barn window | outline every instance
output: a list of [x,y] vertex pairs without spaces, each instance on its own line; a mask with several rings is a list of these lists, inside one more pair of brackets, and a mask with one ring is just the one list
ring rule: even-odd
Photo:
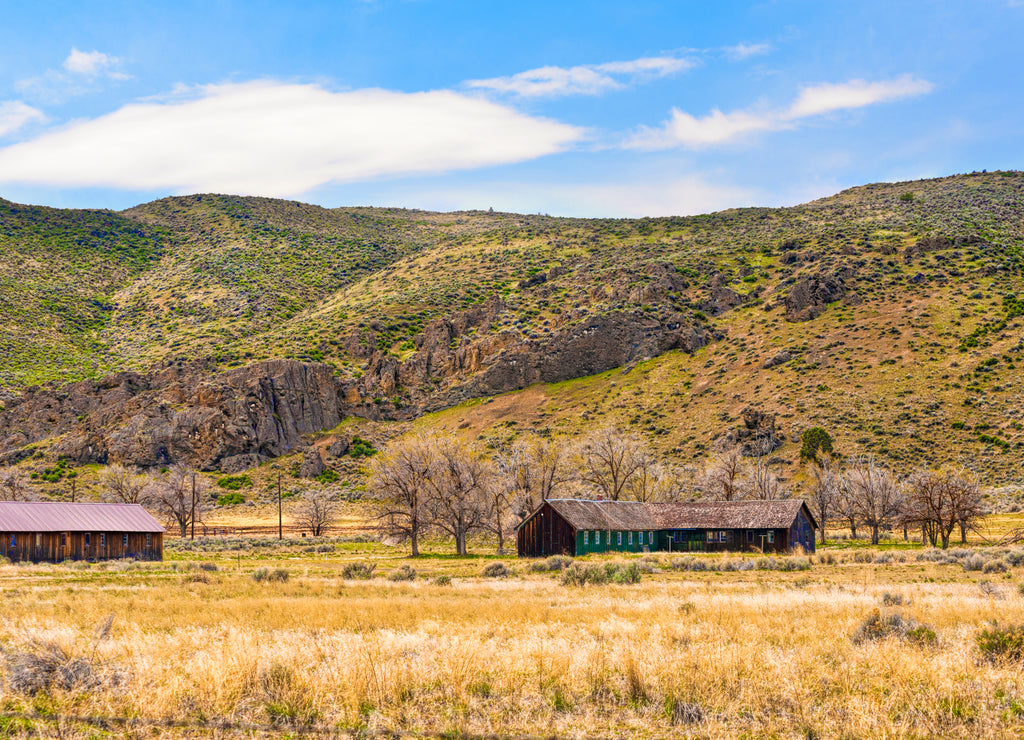
[[612,544],[611,532],[609,529],[606,533],[606,545],[609,546]]
[[589,531],[585,530],[583,532],[583,544],[588,546],[589,542]]
[[618,545],[622,546],[622,533],[620,530],[617,534],[617,541]]
[[628,544],[631,545],[633,544],[633,533],[631,530],[628,534]]
[[65,533],[61,533],[60,538],[60,545],[62,548],[67,546],[67,534]]
[[746,534],[747,534],[747,541],[749,542],[753,542],[753,538],[754,534],[751,530],[748,530]]
[[12,548],[16,547],[16,537],[14,534],[10,534],[10,547]]
[[128,546],[128,535],[123,533],[122,542],[123,547],[127,548]]
[[84,536],[84,547],[89,548],[91,543],[91,537],[90,533],[85,533]]
[[146,538],[146,547],[147,549],[151,547],[151,541],[152,535],[147,533]]
[[42,538],[41,533],[36,533],[35,540],[35,545],[38,549],[41,545]]
[[106,546],[105,533],[101,533],[100,536],[100,544],[101,548]]
[[715,533],[712,531],[707,531],[706,536],[707,541],[710,542],[714,542],[715,538]]
[[649,531],[651,532],[648,532],[648,543],[651,545],[655,544],[654,543],[654,535],[653,531]]
[[727,538],[727,532],[724,530],[719,532],[719,541],[723,543],[726,542]]
[[767,539],[768,543],[774,543],[774,531],[769,531],[767,535]]
[[644,534],[642,531],[638,533],[639,540],[639,544],[643,545],[644,543]]

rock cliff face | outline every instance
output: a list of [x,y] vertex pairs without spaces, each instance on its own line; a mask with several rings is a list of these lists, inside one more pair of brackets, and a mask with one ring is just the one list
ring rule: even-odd
[[613,312],[597,316],[570,317],[562,328],[543,338],[525,337],[514,331],[481,332],[504,311],[501,302],[495,299],[482,306],[430,324],[418,339],[416,352],[405,360],[377,351],[359,379],[338,377],[332,365],[284,360],[266,361],[214,374],[200,364],[174,364],[145,373],[120,373],[95,381],[83,381],[59,388],[30,388],[8,402],[0,415],[0,461],[13,462],[31,454],[33,444],[56,436],[52,452],[78,462],[118,462],[145,467],[181,462],[206,470],[238,471],[304,446],[303,436],[333,427],[348,415],[377,419],[405,419],[472,398],[520,389],[537,382],[554,382],[601,372],[675,349],[692,352],[716,337],[712,330],[681,314],[666,310]]

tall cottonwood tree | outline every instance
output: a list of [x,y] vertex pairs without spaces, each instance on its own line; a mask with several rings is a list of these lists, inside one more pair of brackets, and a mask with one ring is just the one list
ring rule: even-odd
[[604,498],[615,501],[619,500],[627,494],[630,481],[645,463],[645,445],[635,434],[622,432],[614,426],[606,426],[588,435],[580,443],[577,453],[578,474],[582,482],[599,492]]
[[431,462],[426,480],[428,493],[427,506],[432,523],[455,538],[457,555],[467,555],[467,536],[475,530],[483,528],[489,509],[487,492],[490,481],[490,465],[477,452],[454,437],[437,437],[432,440]]
[[516,440],[510,447],[497,451],[493,458],[497,474],[504,477],[514,504],[519,505],[524,515],[544,501],[555,496],[571,479],[568,449],[564,439],[549,439],[533,434]]
[[856,459],[850,466],[846,476],[846,495],[849,501],[851,515],[857,518],[872,530],[872,544],[878,544],[880,530],[891,525],[900,514],[903,501],[899,486],[889,471],[878,464],[873,457]]
[[196,472],[184,466],[175,465],[167,474],[153,478],[148,485],[144,494],[148,505],[155,509],[167,519],[178,526],[181,538],[188,536],[189,528],[202,521],[203,514],[210,508],[208,480]]
[[738,448],[733,448],[722,453],[712,459],[704,475],[701,487],[706,496],[724,501],[729,501],[743,497],[743,490],[742,479],[744,463],[741,452]]
[[321,537],[337,517],[338,504],[326,490],[309,490],[303,495],[296,512],[296,517],[301,526],[310,530],[311,537]]
[[836,467],[831,457],[822,456],[808,466],[811,480],[809,501],[811,508],[818,520],[821,544],[826,544],[826,530],[829,522],[841,512],[843,489],[842,473]]
[[962,469],[941,471],[918,471],[907,480],[907,503],[903,518],[906,523],[920,526],[925,538],[934,546],[940,543],[943,549],[948,548],[952,532],[959,526],[970,528],[983,514],[980,487],[968,471]]
[[368,489],[376,507],[376,516],[380,530],[387,535],[410,540],[412,556],[419,556],[419,540],[430,527],[430,510],[427,506],[431,491],[428,482],[431,471],[432,449],[435,438],[422,435],[413,435],[394,440],[388,444],[385,450],[372,458],[369,469]]
[[145,502],[150,481],[148,477],[131,470],[119,464],[112,464],[104,469],[99,475],[104,500],[116,503],[141,504]]

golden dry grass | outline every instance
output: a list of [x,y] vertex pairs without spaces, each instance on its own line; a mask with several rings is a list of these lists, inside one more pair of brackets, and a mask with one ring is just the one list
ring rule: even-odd
[[[519,573],[508,579],[481,579],[482,560],[430,557],[412,562],[380,546],[366,545],[356,559],[377,561],[380,576],[409,561],[422,576],[414,582],[344,581],[339,572],[352,555],[281,552],[256,559],[213,553],[218,570],[198,577],[180,561],[133,570],[47,566],[0,566],[4,605],[0,619],[0,646],[19,650],[35,640],[55,640],[74,653],[89,654],[94,626],[113,613],[114,634],[97,648],[100,659],[127,672],[124,687],[32,697],[3,689],[0,711],[152,718],[267,725],[311,722],[335,730],[647,737],[1012,737],[1024,730],[1024,684],[1019,665],[984,663],[975,646],[975,633],[990,622],[1024,623],[1024,600],[1018,594],[1019,570],[985,576],[951,565],[917,562],[912,552],[885,564],[853,562],[853,552],[801,572],[692,573],[663,569],[634,586],[564,587],[551,575],[530,573],[526,561],[508,561]],[[917,645],[894,638],[856,645],[850,638],[864,618],[878,607],[928,624],[939,636],[935,645]],[[250,576],[255,564],[289,569],[287,583],[255,583]],[[903,596],[904,606],[883,606],[886,591]],[[432,578],[445,573],[456,577],[450,586],[434,585]]]

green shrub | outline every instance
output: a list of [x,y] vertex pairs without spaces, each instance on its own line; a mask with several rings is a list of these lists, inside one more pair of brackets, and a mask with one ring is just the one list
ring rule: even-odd
[[230,493],[224,494],[218,497],[216,503],[217,506],[223,506],[236,505],[244,503],[245,499],[243,495],[235,490]]
[[976,635],[976,644],[983,657],[992,662],[1003,660],[1019,661],[1024,660],[1024,625],[1011,625],[1003,627],[994,624],[990,627],[982,630]]
[[530,570],[534,572],[544,572],[561,571],[568,567],[574,562],[572,558],[566,556],[556,555],[543,560],[531,563]]
[[891,637],[921,644],[931,644],[935,642],[937,637],[933,629],[917,622],[898,613],[893,613],[884,615],[876,607],[861,623],[851,639],[855,643],[859,644]]
[[641,569],[637,563],[584,564],[576,562],[565,569],[562,574],[561,581],[562,585],[575,586],[614,584],[635,584],[640,581],[642,573]]
[[320,475],[316,476],[315,480],[323,484],[327,484],[335,482],[340,478],[339,474],[335,471],[329,468],[323,471]]
[[451,575],[443,574],[434,578],[431,582],[435,585],[442,586],[447,586],[451,585],[452,581]]
[[483,576],[492,578],[505,577],[509,576],[511,573],[505,564],[500,562],[493,562],[485,566],[482,573]]
[[238,476],[225,476],[218,479],[216,483],[218,487],[231,491],[235,491],[252,486],[252,479],[246,474]]
[[397,582],[406,581],[414,581],[417,575],[415,570],[410,565],[402,565],[388,575],[388,580]]
[[282,569],[271,569],[266,567],[262,567],[254,571],[252,575],[253,580],[259,583],[268,582],[277,582],[281,583],[286,582],[289,578],[289,571]]
[[366,580],[371,578],[376,568],[376,564],[370,563],[361,563],[353,562],[345,565],[341,574],[343,578],[350,580]]
[[350,443],[349,454],[351,458],[369,457],[375,455],[377,451],[372,443],[358,436],[354,436]]

